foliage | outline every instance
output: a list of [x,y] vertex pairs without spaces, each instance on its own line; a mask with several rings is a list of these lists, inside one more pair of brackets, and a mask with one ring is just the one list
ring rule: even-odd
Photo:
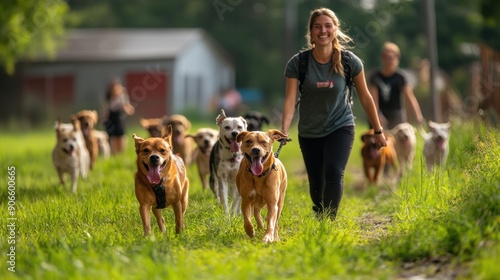
[[[191,182],[190,203],[186,216],[186,231],[178,237],[173,232],[173,216],[171,208],[164,211],[168,231],[162,235],[153,222],[153,236],[144,239],[133,187],[133,175],[135,167],[135,155],[130,141],[125,154],[106,160],[100,159],[87,181],[80,180],[77,194],[73,195],[59,185],[56,173],[52,170],[50,156],[55,137],[52,130],[29,132],[8,132],[1,135],[0,160],[2,167],[16,166],[17,174],[16,205],[17,209],[16,246],[16,274],[3,269],[0,273],[1,279],[135,279],[139,278],[162,279],[300,279],[319,278],[392,279],[404,276],[446,278],[445,274],[466,277],[493,279],[498,270],[500,180],[499,176],[500,132],[475,127],[471,124],[460,124],[453,127],[449,162],[446,168],[427,174],[420,158],[422,145],[419,141],[414,171],[404,177],[399,186],[390,185],[372,186],[363,191],[352,188],[361,180],[359,150],[360,141],[356,141],[349,163],[345,193],[337,222],[313,219],[306,180],[302,168],[296,168],[301,159],[297,141],[293,141],[283,148],[281,156],[290,178],[280,229],[282,242],[268,245],[261,244],[262,232],[258,232],[256,239],[249,239],[244,232],[241,217],[226,217],[211,193],[202,191],[195,166],[190,166],[188,175]],[[7,209],[6,192],[1,192],[0,208]],[[132,126],[130,133],[146,134],[142,128]],[[1,236],[9,236],[8,228],[2,226]],[[3,252],[7,252],[6,241],[0,247]],[[365,128],[359,125],[357,135]],[[193,129],[207,124],[197,123]],[[407,269],[413,266],[422,270]],[[296,131],[291,131],[295,140]]]
[[68,11],[68,7],[66,1],[56,0],[19,0],[17,1],[7,1],[3,3],[0,12],[0,21],[2,24],[0,31],[0,62],[7,73],[13,73],[15,67],[15,63],[20,59],[28,56],[43,53],[51,55],[55,54],[57,37],[63,35],[64,25],[64,17]]

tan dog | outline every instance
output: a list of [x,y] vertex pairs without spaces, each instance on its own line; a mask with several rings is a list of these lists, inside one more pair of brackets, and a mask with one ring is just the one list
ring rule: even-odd
[[219,131],[211,128],[199,128],[195,135],[188,135],[185,137],[191,137],[195,142],[197,146],[195,153],[195,158],[199,176],[202,183],[203,190],[208,189],[209,185],[207,179],[210,172],[210,164],[209,162],[212,149],[218,139]]
[[167,117],[165,116],[162,118],[148,118],[150,119],[141,118],[140,121],[141,126],[149,132],[150,137],[161,137]]
[[156,206],[152,210],[161,232],[165,232],[165,221],[160,210],[172,205],[175,217],[175,232],[180,234],[184,225],[183,220],[188,204],[189,181],[186,172],[186,168],[181,158],[173,154],[171,141],[172,135],[172,129],[169,125],[166,130],[166,134],[161,138],[153,138],[143,139],[133,134],[137,159],[137,171],[135,177],[135,191],[136,197],[140,205],[139,210],[143,225],[145,237],[151,233],[150,213],[151,207]]
[[363,140],[363,145],[361,151],[365,176],[368,179],[369,183],[374,184],[378,183],[379,177],[386,165],[390,166],[397,172],[396,160],[397,156],[396,151],[394,146],[395,140],[393,135],[385,135],[386,139],[387,147],[380,147],[376,144],[375,139],[374,130],[372,129],[365,133],[361,137],[362,142]]
[[79,138],[82,137],[78,120],[73,120],[72,124],[63,124],[58,120],[55,128],[57,140],[55,148],[53,150],[52,155],[53,163],[59,178],[62,185],[65,186],[64,178],[64,174],[69,174],[71,178],[71,191],[76,194],[78,181],[80,176],[85,179],[89,168],[88,155]]
[[76,115],[76,116],[80,122],[82,131],[85,139],[86,146],[90,156],[90,168],[92,169],[97,159],[99,151],[99,143],[97,138],[94,132],[94,127],[98,121],[98,113],[94,110],[80,110]]
[[266,133],[258,131],[249,132],[245,131],[238,134],[237,141],[242,143],[241,150],[244,155],[244,159],[241,163],[239,169],[236,179],[237,187],[242,199],[241,208],[244,220],[244,227],[248,236],[255,237],[255,231],[251,220],[252,210],[256,220],[258,229],[263,229],[263,223],[261,215],[261,211],[266,205],[268,209],[267,218],[267,230],[263,238],[263,242],[268,242],[279,241],[278,228],[278,222],[282,212],[287,185],[287,174],[283,165],[279,159],[274,157],[273,150],[273,143],[277,140],[287,137],[278,130],[272,129]]
[[402,176],[404,171],[409,171],[412,169],[413,163],[416,147],[416,128],[409,123],[405,122],[397,125],[393,128],[386,132],[395,136],[395,148],[397,155],[399,166],[399,175]]
[[195,144],[192,138],[186,138],[191,127],[191,123],[189,121],[185,116],[177,114],[169,116],[165,123],[165,127],[172,126],[172,144],[174,153],[180,155],[184,161],[185,164],[187,165],[191,164],[193,158],[193,154],[195,150]]
[[104,131],[94,130],[94,135],[97,139],[98,143],[98,155],[103,158],[107,159],[109,158],[111,153],[110,150],[109,137],[108,133]]

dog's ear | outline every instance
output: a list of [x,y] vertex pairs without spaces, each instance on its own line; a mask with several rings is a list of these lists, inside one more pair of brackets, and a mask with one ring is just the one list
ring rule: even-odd
[[91,113],[92,117],[93,115],[94,123],[96,123],[98,122],[98,114],[96,110],[92,110]]
[[219,115],[217,116],[216,120],[216,124],[219,125],[220,125],[223,120],[227,117],[225,114],[225,112],[222,108],[221,111]]
[[59,136],[61,132],[61,122],[60,117],[58,117],[55,123],[55,127],[56,135]]
[[165,115],[166,116],[162,117],[162,125],[165,126],[166,126],[169,120],[169,116]]
[[145,140],[143,138],[139,137],[138,137],[134,132],[132,136],[135,142],[135,148],[137,154],[138,150],[139,152],[140,146]]
[[147,128],[149,123],[146,119],[142,118],[141,117],[139,121],[140,124],[143,128]]
[[164,139],[168,142],[171,147],[172,145],[172,141],[171,141],[173,130],[172,125],[168,125],[167,127],[166,125],[165,132],[162,137]]
[[81,130],[81,124],[79,120],[76,116],[72,115],[71,118],[71,123],[73,124],[74,130],[75,131]]
[[366,142],[369,137],[371,137],[371,133],[369,132],[364,133],[361,137],[361,141],[363,142]]
[[242,129],[247,130],[248,126],[248,123],[245,118],[244,118],[240,116],[241,117],[239,117],[244,125],[244,128]]
[[286,137],[287,136],[280,131],[276,129],[269,129],[267,132],[268,136],[272,139],[273,142],[281,139],[285,139]]
[[247,131],[243,131],[241,132],[237,135],[236,140],[238,142],[242,142],[245,136],[249,134],[251,132]]

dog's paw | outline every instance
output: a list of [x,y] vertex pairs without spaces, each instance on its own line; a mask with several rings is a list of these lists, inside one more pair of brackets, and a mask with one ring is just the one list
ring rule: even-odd
[[266,243],[270,243],[274,242],[274,238],[272,234],[266,234],[263,239],[263,242]]

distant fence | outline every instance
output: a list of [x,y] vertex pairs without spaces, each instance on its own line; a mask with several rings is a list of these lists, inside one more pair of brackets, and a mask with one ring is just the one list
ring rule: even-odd
[[495,125],[500,125],[499,121],[500,111],[500,52],[497,51],[481,43],[480,48],[480,61],[481,65],[480,96],[482,101],[479,104],[480,113],[487,122],[493,121]]

